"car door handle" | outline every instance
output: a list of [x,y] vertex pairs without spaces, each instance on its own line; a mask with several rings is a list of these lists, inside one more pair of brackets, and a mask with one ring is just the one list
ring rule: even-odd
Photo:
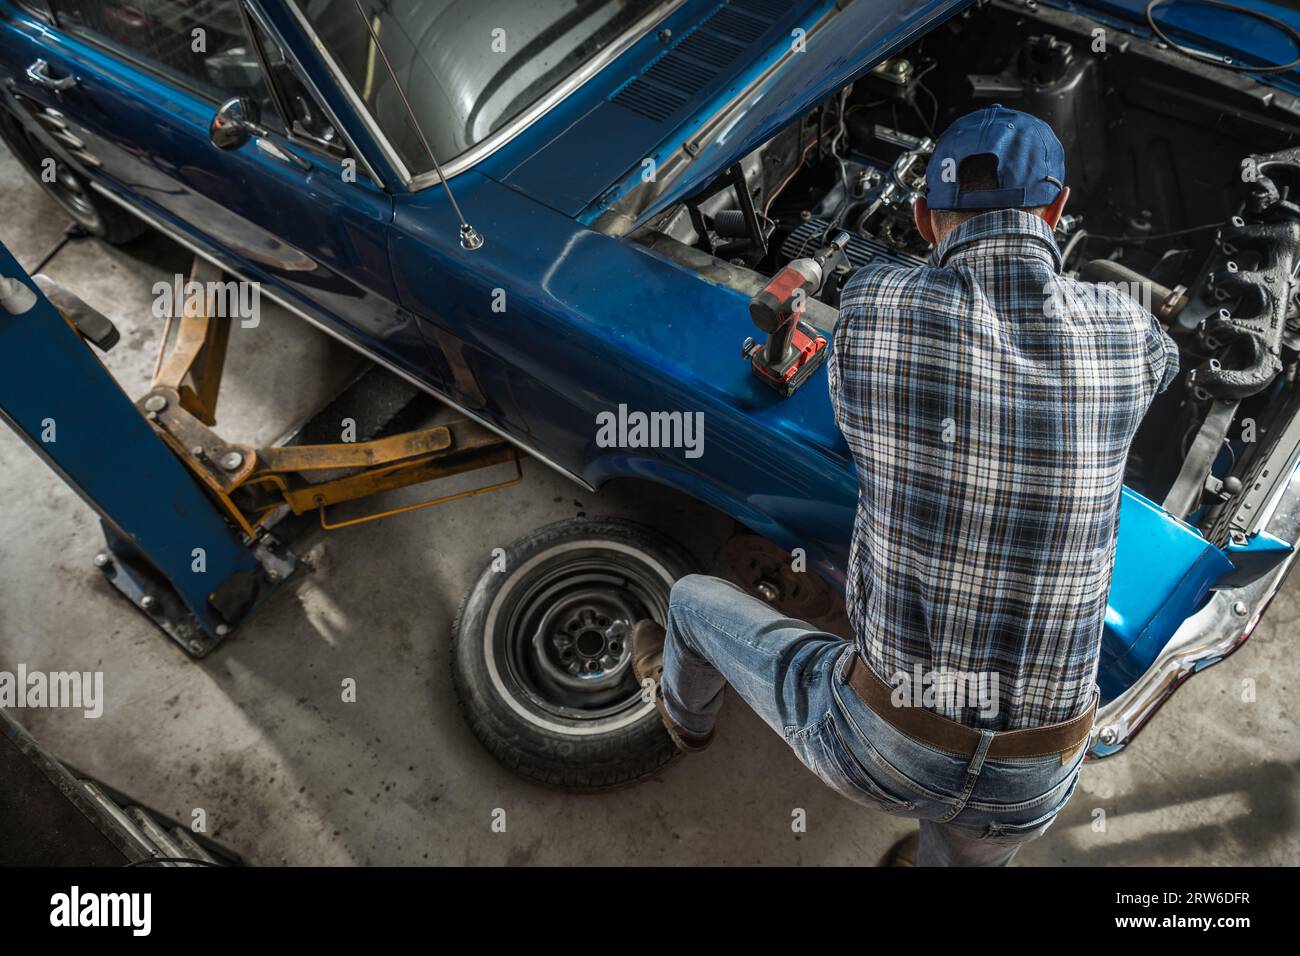
[[39,58],[26,69],[26,78],[38,86],[58,92],[67,90],[77,85],[77,78],[71,75],[60,78],[51,77],[48,72],[49,66],[46,60]]

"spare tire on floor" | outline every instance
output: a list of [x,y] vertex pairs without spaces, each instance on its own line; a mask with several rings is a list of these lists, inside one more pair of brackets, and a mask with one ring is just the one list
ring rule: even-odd
[[552,523],[518,540],[491,561],[465,596],[455,623],[452,654],[454,680],[463,712],[476,737],[508,768],[539,783],[566,789],[595,790],[626,786],[654,773],[678,756],[651,703],[646,702],[632,670],[628,640],[634,622],[645,617],[664,623],[672,583],[697,569],[692,557],[664,535],[634,523],[615,519],[577,519]]

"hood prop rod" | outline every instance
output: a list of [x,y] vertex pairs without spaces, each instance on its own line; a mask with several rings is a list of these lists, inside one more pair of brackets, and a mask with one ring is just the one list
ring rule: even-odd
[[470,251],[479,249],[484,243],[483,237],[466,220],[454,196],[412,107],[378,37],[359,0],[354,0],[354,4],[369,34],[398,93],[407,114],[445,190],[453,211],[460,223],[460,243],[463,248]]

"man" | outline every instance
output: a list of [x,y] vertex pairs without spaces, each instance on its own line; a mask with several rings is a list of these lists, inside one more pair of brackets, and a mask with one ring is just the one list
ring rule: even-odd
[[895,861],[934,865],[1007,865],[1020,847],[1043,833],[1074,791],[1097,706],[1095,676],[1112,565],[1122,478],[1130,442],[1152,398],[1177,372],[1177,349],[1150,313],[1118,291],[1065,278],[1054,231],[1067,200],[1063,148],[1048,125],[1026,114],[995,105],[960,118],[940,138],[927,167],[927,197],[915,203],[916,228],[935,247],[925,266],[872,265],[859,271],[845,289],[827,367],[832,403],[859,476],[859,497],[847,576],[847,608],[857,639],[851,644],[790,618],[721,580],[691,575],[672,588],[667,630],[643,621],[633,631],[633,654],[638,676],[660,682],[659,711],[677,746],[690,752],[708,745],[727,681],[827,785],[859,803],[920,821],[920,833],[894,848]]

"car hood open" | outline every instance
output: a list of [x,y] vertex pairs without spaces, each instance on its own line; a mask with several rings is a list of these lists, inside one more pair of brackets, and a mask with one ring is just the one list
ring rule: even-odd
[[[620,178],[580,209],[579,220],[607,234],[622,235],[696,191],[800,115],[945,19],[970,5],[970,0],[828,0],[785,5],[794,12],[794,30],[768,33],[766,53],[737,67],[726,85],[710,96],[681,97],[689,103],[689,115],[676,114],[654,150],[640,153],[635,167],[621,166]],[[1268,24],[1215,8],[1173,2],[1160,7],[1158,21],[1172,28],[1180,42],[1258,62],[1285,62],[1296,55],[1287,36]],[[692,33],[711,34],[710,17],[685,34],[611,98],[610,105],[638,106],[672,94],[672,78],[688,76]],[[1092,16],[1139,36],[1150,36],[1145,19],[1146,0],[1044,0],[1050,5]],[[1300,13],[1263,0],[1238,0],[1243,4],[1300,26]],[[1289,91],[1300,91],[1300,70],[1282,73],[1247,74]],[[718,8],[768,6],[766,0],[734,0]]]
[[[673,46],[622,87],[609,103],[647,111],[674,94],[690,104],[689,116],[673,115],[673,125],[651,155],[653,167],[640,162],[584,209],[578,218],[610,234],[623,234],[648,217],[691,194],[809,108],[942,21],[970,4],[971,0],[826,0],[782,5],[795,14],[764,37],[766,45],[758,56],[749,56],[708,99],[690,99],[672,85],[693,82],[694,52],[712,48],[714,16],[681,35]],[[735,0],[719,9],[769,6],[761,0]]]

